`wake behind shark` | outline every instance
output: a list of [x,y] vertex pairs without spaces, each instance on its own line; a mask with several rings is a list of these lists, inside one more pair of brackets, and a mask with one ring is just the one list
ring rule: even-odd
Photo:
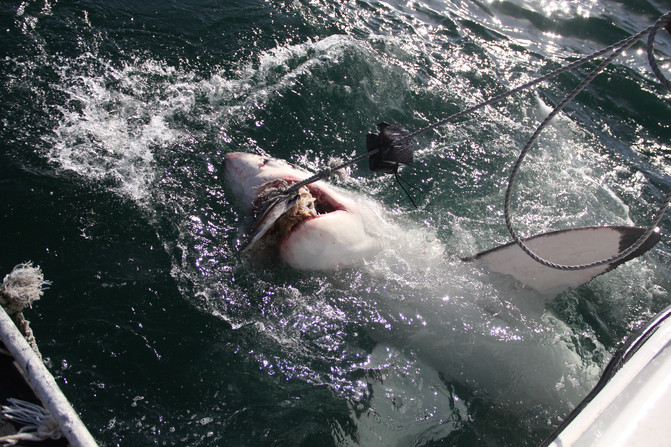
[[[322,181],[315,182],[301,188],[296,195],[281,206],[272,207],[266,206],[275,192],[310,177],[310,173],[277,159],[246,153],[227,153],[224,158],[226,178],[233,191],[255,216],[256,220],[251,236],[277,247],[278,256],[293,268],[308,270],[325,270],[349,266],[375,255],[380,248],[376,240],[381,217],[340,189]],[[463,259],[477,264],[492,272],[510,276],[523,285],[545,293],[554,293],[579,286],[631,259],[640,256],[654,246],[661,237],[654,232],[642,247],[624,260],[584,270],[564,271],[541,265],[532,259],[514,243],[506,244]],[[603,226],[599,227],[586,227],[545,233],[525,239],[525,243],[538,254],[559,264],[585,264],[614,256],[639,238],[645,232],[644,228],[625,226]]]

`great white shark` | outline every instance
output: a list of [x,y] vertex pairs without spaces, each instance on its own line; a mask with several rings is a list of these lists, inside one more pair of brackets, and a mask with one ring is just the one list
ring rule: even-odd
[[[407,236],[408,229],[391,225],[369,202],[322,181],[310,184],[273,212],[268,206],[274,194],[313,175],[284,161],[248,153],[229,153],[224,156],[225,174],[229,186],[256,221],[247,240],[259,251],[267,244],[291,267],[304,270],[323,270],[355,265],[384,251],[390,237],[405,245],[393,251],[417,250],[406,257],[408,261],[426,264],[402,273],[420,277],[409,290],[399,290],[394,281],[384,283],[373,292],[372,300],[383,315],[399,317],[383,326],[366,328],[376,344],[362,365],[368,385],[366,411],[351,410],[358,431],[350,445],[416,445],[418,439],[443,439],[459,426],[459,421],[470,417],[468,408],[446,383],[461,383],[501,412],[538,411],[547,407],[569,412],[598,380],[598,369],[583,360],[572,344],[571,331],[561,320],[543,313],[544,303],[566,289],[575,288],[647,251],[661,239],[655,232],[640,249],[621,262],[579,271],[561,271],[538,264],[513,243],[502,245],[464,259],[448,258],[441,250],[431,253],[431,247],[409,247],[422,239]],[[579,228],[545,233],[525,239],[526,244],[539,255],[559,264],[582,264],[613,257],[645,233],[643,228],[624,226]],[[471,293],[463,293],[471,284],[458,284],[470,276],[484,275]],[[488,293],[489,281],[498,292]],[[538,416],[542,424],[551,416]]]
[[[264,228],[261,234],[252,235],[257,239],[271,239],[281,259],[293,268],[309,270],[322,270],[348,266],[375,254],[379,247],[376,243],[376,234],[380,218],[344,191],[323,181],[318,181],[305,186],[279,211],[269,212],[263,207],[274,194],[313,175],[280,159],[248,153],[234,152],[224,155],[225,175],[232,190],[256,218],[255,229]],[[643,246],[624,260],[584,270],[563,271],[542,265],[533,260],[514,243],[505,244],[463,259],[477,264],[492,272],[510,276],[523,285],[541,292],[555,292],[577,287],[631,259],[644,254],[660,240],[659,233],[653,233]],[[539,255],[557,264],[585,264],[609,258],[619,253],[640,237],[646,229],[632,226],[598,226],[556,231],[525,238],[526,245]]]

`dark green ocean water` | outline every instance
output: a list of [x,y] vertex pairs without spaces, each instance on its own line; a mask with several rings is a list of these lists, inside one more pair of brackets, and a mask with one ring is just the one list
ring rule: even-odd
[[[401,175],[419,188],[415,210],[390,179],[370,172],[364,162],[340,186],[377,203],[385,221],[382,254],[355,267],[328,272],[298,272],[271,260],[245,259],[236,251],[246,222],[242,205],[231,196],[219,162],[227,151],[263,151],[316,171],[333,157],[347,158],[365,150],[365,135],[383,120],[416,129],[539,76],[647,27],[670,7],[662,1],[331,1],[30,1],[0,1],[0,160],[1,226],[0,275],[27,259],[39,264],[53,285],[28,315],[50,370],[101,445],[248,446],[396,445],[401,446],[533,446],[544,440],[595,382],[611,355],[632,332],[671,302],[671,219],[662,220],[662,242],[648,254],[545,304],[532,292],[508,288],[454,260],[509,241],[503,220],[503,196],[511,164],[541,119],[595,63],[418,138],[415,164]],[[514,219],[523,234],[588,225],[647,224],[671,184],[671,96],[649,74],[642,43],[618,59],[548,129],[525,164],[515,198]],[[655,45],[661,67],[670,73],[671,39],[661,32]]]

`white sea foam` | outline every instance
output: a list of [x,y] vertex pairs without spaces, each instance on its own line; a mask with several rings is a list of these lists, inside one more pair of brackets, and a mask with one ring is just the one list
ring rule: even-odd
[[[66,102],[58,107],[59,118],[57,127],[45,139],[50,147],[49,158],[59,166],[95,181],[112,182],[120,192],[137,200],[145,199],[157,177],[156,154],[170,151],[174,145],[189,138],[198,138],[191,129],[178,124],[181,116],[218,129],[223,141],[227,140],[228,126],[242,119],[254,120],[254,112],[264,108],[267,102],[289,90],[312,72],[337,63],[343,53],[355,47],[351,37],[331,36],[322,40],[275,48],[261,54],[255,61],[244,64],[235,73],[217,72],[206,79],[198,79],[194,73],[183,71],[153,59],[137,59],[117,66],[86,53],[74,60],[60,60],[56,63],[60,81],[54,86],[66,96]],[[204,98],[209,107],[198,107],[198,98]]]
[[[184,132],[170,126],[168,122],[175,113],[182,112],[193,107],[193,90],[184,87],[184,75],[176,73],[174,69],[151,60],[126,64],[121,67],[95,61],[93,55],[87,54],[76,61],[60,67],[61,79],[59,89],[68,96],[67,102],[59,108],[60,120],[52,135],[45,137],[50,146],[49,158],[62,168],[76,173],[97,182],[109,182],[121,192],[140,202],[147,194],[156,177],[154,152],[158,148],[164,148],[184,138]],[[92,73],[76,69],[79,64],[100,68],[98,72]],[[162,79],[157,83],[152,82],[152,78]]]

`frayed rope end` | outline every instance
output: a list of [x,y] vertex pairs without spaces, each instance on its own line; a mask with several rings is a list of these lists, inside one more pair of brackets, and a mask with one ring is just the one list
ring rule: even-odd
[[5,276],[0,287],[0,303],[6,308],[9,313],[14,313],[22,311],[26,307],[31,307],[32,303],[40,298],[51,283],[50,281],[45,280],[42,272],[39,266],[35,267],[32,262],[27,262],[15,266],[12,272]]

